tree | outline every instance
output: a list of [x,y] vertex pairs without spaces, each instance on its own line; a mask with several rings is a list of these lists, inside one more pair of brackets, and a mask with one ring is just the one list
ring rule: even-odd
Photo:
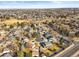
[[64,40],[61,36],[60,43],[61,45],[64,41]]
[[78,37],[79,37],[79,31],[74,34]]
[[21,50],[17,51],[18,58],[19,57],[24,57],[24,55],[23,51],[19,51]]

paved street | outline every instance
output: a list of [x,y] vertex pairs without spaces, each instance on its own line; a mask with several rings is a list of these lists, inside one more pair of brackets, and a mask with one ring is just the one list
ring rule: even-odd
[[65,50],[54,56],[57,57],[69,57],[73,54],[78,50],[79,50],[79,43],[78,42],[74,42],[74,45],[73,45],[69,47]]

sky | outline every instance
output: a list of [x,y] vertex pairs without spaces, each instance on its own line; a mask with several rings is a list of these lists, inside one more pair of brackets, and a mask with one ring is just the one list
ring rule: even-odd
[[79,8],[79,1],[0,1],[0,8]]

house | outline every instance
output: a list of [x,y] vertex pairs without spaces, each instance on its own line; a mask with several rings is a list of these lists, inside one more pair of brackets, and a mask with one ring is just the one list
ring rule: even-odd
[[0,38],[0,44],[3,40],[3,37],[1,35]]
[[12,57],[12,55],[10,53],[10,49],[9,51],[6,47],[4,50],[0,55],[2,57]]
[[32,50],[32,56],[35,57],[39,57],[39,46],[35,44],[34,48]]
[[6,31],[5,33],[5,30],[0,30],[0,35],[5,35]]
[[46,48],[51,48],[52,44],[53,43],[47,42],[46,44]]
[[26,42],[30,42],[29,41],[28,37],[25,37],[24,41]]
[[43,40],[43,38],[36,38],[35,40],[38,42],[42,42]]
[[40,44],[43,48],[44,47],[46,46],[45,42],[40,42]]
[[51,38],[54,43],[58,43],[59,42],[58,39],[57,40],[54,36],[53,38]]
[[48,32],[44,32],[43,36],[48,39],[50,39],[52,37],[50,33]]

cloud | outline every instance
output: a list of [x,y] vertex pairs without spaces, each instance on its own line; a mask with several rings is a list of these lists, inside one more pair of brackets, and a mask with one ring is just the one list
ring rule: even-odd
[[59,4],[61,4],[65,2],[63,1],[52,1],[52,3]]

